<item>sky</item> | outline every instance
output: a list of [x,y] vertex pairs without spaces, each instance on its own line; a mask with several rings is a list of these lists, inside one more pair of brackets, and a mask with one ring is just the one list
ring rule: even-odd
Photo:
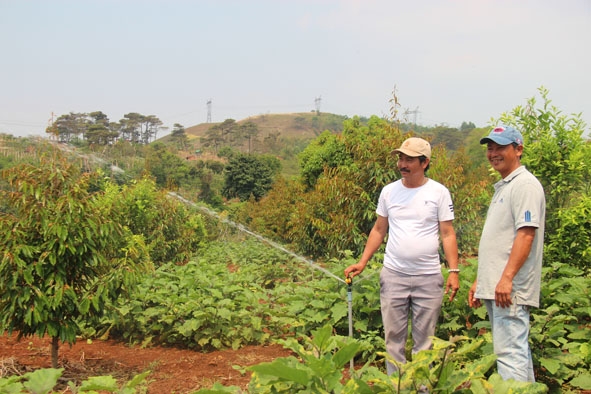
[[591,0],[179,0],[0,0],[0,132],[20,136],[43,135],[50,122],[63,114],[102,111],[114,122],[131,112],[157,116],[170,131],[175,123],[188,127],[210,121],[239,120],[264,114],[306,112],[317,110],[341,115],[390,117],[393,91],[408,121],[427,126],[442,125],[458,128],[465,121],[480,127],[492,126],[491,120],[535,97],[540,102],[539,88],[548,88],[550,101],[564,114],[581,113],[589,131],[591,120]]

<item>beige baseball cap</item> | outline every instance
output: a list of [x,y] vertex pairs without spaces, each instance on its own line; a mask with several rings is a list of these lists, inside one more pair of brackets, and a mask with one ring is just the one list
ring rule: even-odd
[[402,144],[400,148],[394,150],[393,153],[403,153],[411,157],[417,157],[424,156],[430,159],[431,157],[431,146],[429,142],[421,138],[416,137],[412,137],[405,140]]

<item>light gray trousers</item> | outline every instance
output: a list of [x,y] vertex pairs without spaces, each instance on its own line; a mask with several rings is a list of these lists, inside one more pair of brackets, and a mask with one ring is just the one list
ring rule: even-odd
[[[441,273],[429,275],[406,275],[383,267],[380,274],[380,289],[381,311],[385,334],[386,350],[398,363],[406,363],[405,347],[408,336],[409,311],[413,344],[412,353],[416,353],[421,350],[428,350],[431,346],[430,336],[434,336],[437,321],[440,313],[443,296],[443,277]],[[391,374],[398,368],[393,364],[387,361],[387,373]]]

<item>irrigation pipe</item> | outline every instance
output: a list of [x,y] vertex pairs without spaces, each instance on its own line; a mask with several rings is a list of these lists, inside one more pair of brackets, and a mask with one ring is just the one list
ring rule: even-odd
[[[227,219],[223,219],[214,211],[206,207],[198,205],[173,192],[168,192],[169,195],[177,199],[202,211],[208,215],[216,218],[222,222],[228,224],[249,235],[297,259],[306,263],[312,268],[320,271],[342,283],[347,285],[348,320],[349,328],[349,337],[353,339],[352,297],[352,278],[348,277],[344,280],[336,275],[315,263],[311,260],[306,258],[291,251],[279,244],[260,235],[249,230],[241,224],[232,221]],[[350,373],[353,374],[354,370],[354,361],[353,357],[350,361]],[[365,280],[373,276],[375,272],[359,279],[359,281]]]
[[169,192],[168,194],[178,199],[203,211],[210,216],[215,217],[222,222],[230,225],[245,233],[246,233],[297,259],[305,262],[315,269],[319,270],[331,277],[345,284],[345,281],[331,272],[316,264],[312,261],[289,250],[279,244],[260,235],[249,230],[241,224],[232,221],[227,219],[223,219],[214,211],[208,208],[196,204],[173,192]]
[[[345,281],[347,284],[347,292],[348,312],[349,334],[349,338],[353,338],[353,331],[352,308],[352,278],[348,275]],[[351,358],[350,363],[350,376],[352,376],[354,371],[354,358]]]

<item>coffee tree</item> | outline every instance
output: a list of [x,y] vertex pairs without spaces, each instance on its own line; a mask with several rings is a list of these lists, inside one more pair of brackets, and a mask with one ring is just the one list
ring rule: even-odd
[[59,342],[75,343],[78,327],[77,322],[101,316],[110,302],[132,287],[138,268],[150,260],[141,237],[133,235],[112,219],[111,207],[100,200],[102,195],[95,174],[81,171],[81,166],[58,156],[42,158],[39,165],[25,164],[3,170],[2,177],[5,185],[0,192],[0,268],[0,332],[18,332],[19,338],[35,335],[42,337],[48,334],[52,339],[52,367],[57,368]]

